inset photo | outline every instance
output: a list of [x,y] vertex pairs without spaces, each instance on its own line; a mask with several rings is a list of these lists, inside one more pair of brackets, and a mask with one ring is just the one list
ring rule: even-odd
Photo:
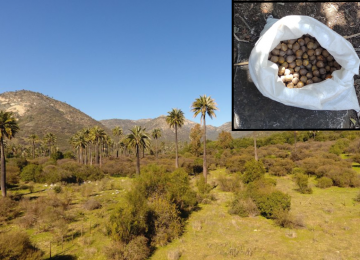
[[253,3],[233,2],[233,69],[232,73],[233,91],[233,130],[257,130],[308,129],[356,129],[360,127],[359,120],[360,78],[359,80],[360,28],[359,11],[360,3],[350,2],[306,2],[302,3],[294,2]]

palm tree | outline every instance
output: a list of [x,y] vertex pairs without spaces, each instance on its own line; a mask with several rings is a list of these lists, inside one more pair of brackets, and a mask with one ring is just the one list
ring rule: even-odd
[[4,139],[5,137],[9,139],[10,139],[15,136],[15,135],[19,130],[18,124],[17,124],[16,120],[11,112],[8,112],[0,111],[0,144],[1,152],[0,150],[1,160],[1,185],[2,197],[6,197],[6,164],[4,148]]
[[98,126],[94,126],[90,131],[90,135],[92,140],[95,144],[96,145],[95,150],[95,162],[96,164],[100,164],[100,155],[99,150],[100,146],[100,142],[104,139],[106,134],[104,130]]
[[44,140],[47,144],[49,147],[49,158],[51,155],[51,151],[52,147],[55,143],[56,141],[56,137],[55,135],[51,133],[47,133],[44,138]]
[[254,130],[253,134],[254,140],[254,146],[255,160],[258,161],[257,147],[256,138],[256,133]]
[[172,111],[168,112],[168,114],[166,118],[166,121],[170,128],[174,128],[175,130],[175,134],[176,152],[175,167],[178,168],[178,144],[177,131],[178,127],[181,128],[184,124],[185,119],[183,111],[179,109],[175,108],[173,108]]
[[35,143],[38,138],[39,137],[35,134],[31,134],[28,138],[30,140],[32,144],[32,156],[34,160],[35,157]]
[[203,123],[204,127],[204,144],[203,165],[203,172],[205,180],[205,184],[207,181],[207,173],[206,154],[206,122],[205,120],[206,114],[212,119],[214,115],[216,118],[215,111],[216,110],[218,110],[217,105],[214,100],[209,96],[208,98],[205,94],[196,99],[192,104],[192,110],[190,111],[194,112],[194,117],[201,113],[201,122]]
[[146,128],[142,128],[141,126],[135,126],[134,128],[130,130],[130,134],[128,134],[125,140],[127,143],[128,147],[135,148],[137,161],[136,162],[136,174],[140,175],[140,149],[149,147],[150,143],[150,139],[149,134],[145,132]]
[[[115,137],[119,137],[119,140],[120,138],[123,134],[123,129],[118,126],[116,126],[113,130],[112,128],[112,132]],[[119,153],[118,149],[119,141],[118,139],[116,142],[116,156],[118,159],[118,153]]]
[[157,128],[155,129],[154,129],[152,133],[152,137],[156,140],[156,158],[158,158],[158,154],[157,149],[158,151],[158,145],[157,140],[161,137],[162,133],[161,134],[161,129]]

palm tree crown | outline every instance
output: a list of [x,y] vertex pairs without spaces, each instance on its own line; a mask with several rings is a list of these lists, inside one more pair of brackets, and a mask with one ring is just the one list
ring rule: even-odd
[[127,146],[131,148],[135,148],[136,152],[137,161],[136,168],[136,173],[140,175],[140,149],[143,148],[148,148],[150,144],[150,139],[149,134],[145,132],[146,128],[142,128],[141,126],[135,126],[134,128],[130,130],[130,134],[128,134],[125,140],[127,144]]

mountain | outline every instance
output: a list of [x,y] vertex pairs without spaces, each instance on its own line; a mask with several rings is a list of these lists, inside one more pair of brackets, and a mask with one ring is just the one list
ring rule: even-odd
[[[119,126],[123,129],[125,134],[129,133],[129,129],[136,125],[144,127],[150,132],[156,128],[160,128],[162,131],[162,135],[161,140],[173,140],[175,137],[174,133],[175,133],[174,129],[170,128],[166,122],[166,116],[162,115],[162,116],[152,119],[141,119],[137,120],[119,119],[114,119],[100,120],[101,123],[110,129]],[[228,122],[219,127],[215,127],[211,125],[207,125],[207,139],[212,140],[216,140],[220,132],[223,131],[231,132],[232,136],[236,138],[244,137],[250,135],[253,131],[231,131],[231,122]],[[185,119],[185,123],[182,127],[178,129],[178,139],[181,141],[190,141],[189,137],[190,131],[197,123],[187,119]]]
[[0,93],[0,110],[12,111],[17,119],[20,129],[16,139],[24,141],[30,134],[37,134],[41,139],[46,133],[50,132],[56,135],[57,139],[57,145],[60,150],[66,150],[71,148],[68,142],[71,135],[72,135],[82,128],[98,125],[109,131],[104,125],[77,109],[63,102],[58,101],[40,93],[24,90],[19,91]]

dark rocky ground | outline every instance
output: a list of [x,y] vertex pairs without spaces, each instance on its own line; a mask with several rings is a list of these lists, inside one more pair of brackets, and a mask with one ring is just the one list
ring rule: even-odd
[[[233,4],[233,24],[234,28],[233,47],[233,62],[247,61],[252,47],[258,39],[261,31],[266,23],[266,19],[270,14],[275,18],[281,18],[288,15],[305,15],[313,17],[323,23],[336,32],[343,36],[348,36],[360,33],[360,3],[354,2],[305,2],[301,3],[297,2],[243,2]],[[356,119],[356,115],[354,111],[315,111],[285,106],[262,96],[260,92],[256,90],[248,92],[252,88],[241,84],[247,76],[247,66],[237,67],[233,69],[234,83],[234,110],[235,114],[234,127],[241,129],[314,129],[343,128],[354,128],[354,125],[350,122],[350,118]],[[359,36],[350,38],[348,40],[360,54],[360,34]],[[358,98],[360,101],[360,77],[355,74],[355,87]],[[236,95],[246,101],[236,100]],[[245,82],[253,85],[250,78],[250,82]],[[246,99],[244,95],[248,95]],[[359,123],[355,125],[358,127]]]

